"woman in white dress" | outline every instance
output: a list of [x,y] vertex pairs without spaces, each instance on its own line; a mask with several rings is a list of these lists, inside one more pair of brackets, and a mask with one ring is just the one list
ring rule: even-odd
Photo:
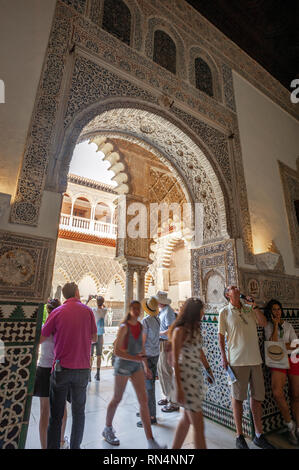
[[210,377],[210,383],[214,380],[209,364],[203,351],[200,330],[200,323],[201,319],[204,314],[202,301],[198,298],[187,299],[176,320],[170,328],[170,337],[172,345],[172,349],[175,378],[174,390],[176,391],[176,402],[184,408],[184,413],[177,427],[172,448],[177,449],[181,448],[188,432],[190,425],[193,425],[194,439],[194,445],[196,449],[205,449],[206,445],[204,433],[204,425],[202,409],[202,403],[204,396],[205,386],[203,376],[203,367],[205,368]]

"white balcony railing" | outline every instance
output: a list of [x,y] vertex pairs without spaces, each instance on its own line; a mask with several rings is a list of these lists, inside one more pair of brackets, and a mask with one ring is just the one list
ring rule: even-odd
[[115,224],[111,224],[92,220],[84,218],[65,214],[61,214],[60,221],[60,226],[59,226],[61,230],[69,230],[77,232],[96,235],[105,238],[116,238],[117,231],[117,227]]

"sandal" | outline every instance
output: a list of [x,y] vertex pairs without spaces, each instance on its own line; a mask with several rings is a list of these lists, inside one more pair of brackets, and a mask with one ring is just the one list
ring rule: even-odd
[[162,399],[158,401],[158,405],[162,406],[166,406],[168,404],[168,400],[166,399]]
[[161,410],[166,413],[174,412],[179,411],[180,408],[178,406],[171,404],[167,404],[169,405],[163,406]]

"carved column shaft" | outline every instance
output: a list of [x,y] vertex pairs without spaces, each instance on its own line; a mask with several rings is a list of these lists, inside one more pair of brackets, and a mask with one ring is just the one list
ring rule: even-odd
[[148,268],[146,267],[141,267],[137,268],[137,299],[138,301],[142,301],[144,299],[145,293],[145,275]]
[[129,309],[129,305],[130,303],[133,299],[133,285],[134,269],[132,266],[128,265],[123,267],[126,274],[125,288],[125,292],[124,313],[128,313]]

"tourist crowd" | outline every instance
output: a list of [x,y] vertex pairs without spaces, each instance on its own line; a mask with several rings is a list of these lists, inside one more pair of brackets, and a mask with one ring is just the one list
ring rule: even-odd
[[[142,301],[132,300],[125,318],[120,324],[114,346],[114,373],[115,379],[113,396],[107,408],[106,422],[102,435],[109,444],[117,446],[121,443],[113,426],[114,417],[121,402],[129,378],[134,387],[140,408],[137,426],[144,429],[149,449],[167,448],[165,444],[158,443],[153,435],[152,426],[157,424],[155,382],[158,375],[164,398],[157,402],[164,413],[173,413],[183,409],[174,437],[172,448],[177,450],[182,447],[190,427],[192,425],[194,448],[206,449],[203,413],[203,402],[207,386],[215,384],[215,378],[204,351],[201,335],[201,320],[204,314],[204,305],[200,299],[193,297],[186,300],[178,313],[173,310],[166,292],[159,291],[156,295]],[[41,347],[36,376],[34,395],[40,397],[40,438],[42,448],[55,449],[64,448],[79,449],[83,439],[87,388],[91,375],[94,353],[97,358],[96,380],[100,380],[100,373],[106,310],[103,296],[96,297],[97,307],[92,309],[87,305],[94,296],[89,296],[86,304],[81,303],[78,286],[74,283],[67,283],[62,290],[65,301],[62,305],[57,299],[50,299],[47,305],[48,317],[42,329]],[[269,449],[273,448],[263,433],[262,418],[262,403],[265,397],[264,379],[257,327],[264,327],[266,340],[284,344],[290,356],[296,347],[294,341],[297,337],[292,325],[283,318],[283,308],[279,301],[271,300],[262,311],[252,298],[241,295],[237,286],[227,286],[223,292],[228,304],[219,312],[218,332],[223,368],[231,383],[232,408],[237,433],[236,447],[240,449],[249,448],[242,430],[243,404],[250,389],[250,404],[255,431],[253,442],[258,448]],[[284,420],[290,442],[295,445],[299,444],[299,360],[293,361],[289,358],[289,368],[271,368],[272,392]],[[70,441],[64,436],[67,417],[66,401],[71,402],[72,416],[72,427]],[[288,401],[284,393],[287,381],[290,396]]]

